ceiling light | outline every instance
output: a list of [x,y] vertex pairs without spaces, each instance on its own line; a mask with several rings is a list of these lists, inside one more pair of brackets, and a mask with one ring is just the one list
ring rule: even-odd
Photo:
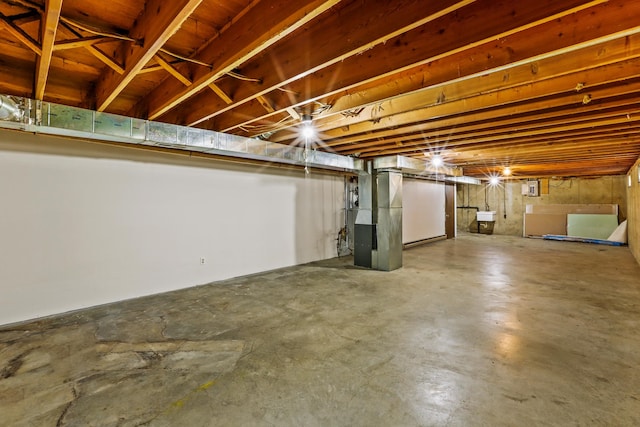
[[491,186],[495,186],[499,185],[500,181],[500,178],[497,176],[491,176],[489,179],[489,183]]
[[444,162],[442,156],[436,154],[431,157],[431,162],[432,166],[436,167],[440,167],[443,166]]
[[505,176],[510,176],[512,172],[510,166],[509,168],[508,166],[504,168],[502,173],[504,177]]
[[312,125],[303,125],[302,132],[302,136],[306,139],[310,139],[314,137],[315,135],[315,130]]
[[316,132],[312,122],[312,119],[310,115],[303,115],[302,118],[302,125],[301,132],[302,136],[306,139],[310,139],[314,137]]

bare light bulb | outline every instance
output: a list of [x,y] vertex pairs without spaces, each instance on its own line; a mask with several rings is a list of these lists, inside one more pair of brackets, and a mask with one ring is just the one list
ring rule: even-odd
[[432,155],[431,162],[432,166],[437,167],[443,166],[444,162],[443,158],[439,155],[434,155],[433,157]]
[[312,124],[310,123],[305,123],[302,128],[302,136],[306,139],[310,139],[314,137],[315,135],[315,130]]

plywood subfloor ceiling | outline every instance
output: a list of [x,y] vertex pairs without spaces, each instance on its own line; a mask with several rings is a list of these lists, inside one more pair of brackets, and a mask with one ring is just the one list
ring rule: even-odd
[[315,148],[367,159],[394,154],[424,158],[441,155],[449,166],[462,166],[465,175],[481,177],[510,167],[515,177],[624,175],[640,155],[640,1],[514,0],[510,1],[278,0],[1,0],[0,5],[0,92],[170,123],[194,126],[290,144],[302,144],[299,129],[303,117],[310,115],[318,132],[311,142]]

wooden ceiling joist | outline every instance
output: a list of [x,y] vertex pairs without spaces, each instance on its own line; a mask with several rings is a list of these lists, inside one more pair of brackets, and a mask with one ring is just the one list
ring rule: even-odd
[[[621,95],[633,81],[628,81],[626,71],[624,75],[616,73],[625,69],[617,64],[613,64],[591,70],[550,79],[543,84],[518,86],[501,91],[489,91],[485,94],[465,97],[448,102],[439,103],[437,99],[428,101],[431,105],[420,109],[385,117],[375,121],[364,121],[351,125],[347,128],[338,128],[322,132],[323,137],[327,145],[332,147],[354,141],[345,137],[352,135],[373,133],[387,129],[392,129],[428,119],[457,115],[462,111],[480,111],[485,109],[538,100],[559,95],[571,96],[572,102],[579,102],[583,99],[585,94],[591,94],[591,99],[597,99],[594,91],[600,87],[604,89],[610,83],[624,80],[626,84],[616,91],[615,95]],[[574,91],[576,82],[588,82],[589,89],[581,92]],[[640,72],[640,59],[631,59],[625,66],[632,67]]]
[[11,34],[22,43],[38,55],[42,55],[42,49],[39,43],[35,40],[21,28],[12,21],[6,16],[0,12],[0,24]]
[[[205,107],[196,109],[186,118],[186,124],[195,125],[219,114],[283,87],[305,76],[355,56],[402,34],[473,3],[473,1],[438,0],[427,3],[417,0],[404,3],[401,9],[391,2],[373,2],[363,9],[358,2],[349,4],[337,15],[326,17],[321,23],[321,29],[311,25],[308,40],[317,40],[322,43],[323,49],[315,49],[312,45],[300,43],[294,40],[287,40],[277,46],[273,55],[275,61],[266,61],[251,67],[254,73],[263,77],[261,86],[247,86],[239,89],[236,95],[237,101],[231,106],[215,103],[204,94],[198,97],[194,104]],[[341,31],[326,31],[325,27],[340,28],[343,21],[352,23]],[[372,21],[372,17],[386,17],[377,21],[375,26],[366,24]],[[286,68],[278,62],[281,58],[287,62]]]
[[[119,64],[112,58],[107,54],[97,47],[92,44],[83,45],[84,49],[86,50],[99,60],[109,67],[111,69],[120,74],[124,73],[124,68]],[[83,37],[81,33],[80,33],[72,27],[62,21],[58,29],[64,33],[71,37],[78,39]]]
[[[295,74],[296,70],[265,69],[258,74],[265,76],[265,88],[260,88],[262,93],[275,88],[267,85],[271,74],[279,76],[286,72],[295,76],[292,80],[281,79],[274,83],[275,87],[286,84],[293,90],[305,94],[305,102],[323,97],[339,97],[345,94],[357,92],[356,101],[361,106],[361,96],[375,96],[376,91],[368,90],[360,94],[358,88],[371,82],[384,80],[393,82],[392,86],[396,85],[395,80],[398,74],[457,54],[474,64],[484,64],[485,54],[470,55],[474,48],[506,38],[519,31],[530,31],[535,33],[535,27],[557,21],[550,21],[545,13],[532,3],[520,3],[514,12],[511,4],[479,1],[453,15],[441,17],[423,28],[415,28],[400,36],[372,48],[362,55],[353,55],[338,62],[329,61],[313,68],[323,70],[312,74]],[[573,2],[568,5],[550,1],[546,7],[555,12],[554,16],[575,14],[575,5],[589,6],[583,2]],[[513,62],[513,55],[520,55],[524,52],[530,58],[532,54],[521,49],[502,46],[504,62]],[[219,127],[225,131],[231,131],[238,126],[248,124],[228,121],[217,121]],[[432,71],[417,80],[414,75],[411,83],[417,89],[425,83],[423,78],[431,78]],[[456,77],[460,77],[459,57],[455,66],[442,68],[456,73]],[[194,103],[202,108],[214,108],[208,100],[202,99]],[[195,117],[202,112],[196,112],[187,119],[187,124],[194,125],[201,122]],[[488,13],[494,13],[498,19],[491,26],[485,22]],[[279,98],[274,98],[274,104],[287,106],[287,98],[281,94]],[[243,111],[237,116],[255,117],[255,111]],[[221,107],[218,112],[210,114],[204,118],[210,118],[229,109]],[[556,25],[547,31],[557,39]],[[475,72],[485,71],[489,65],[476,67]],[[570,40],[565,37],[560,45],[564,48]],[[487,64],[495,63],[493,56],[486,60]],[[342,107],[332,109],[333,113],[343,111]],[[245,99],[251,99],[256,95],[249,93]],[[538,53],[544,52],[543,47],[537,46]],[[343,110],[355,108],[356,103]],[[512,12],[519,18],[513,19]],[[384,94],[388,98],[394,94]],[[599,1],[588,4],[603,3]],[[262,63],[263,68],[269,66]],[[349,69],[348,75],[344,70]]]
[[30,10],[26,12],[16,15],[9,16],[8,19],[16,25],[18,26],[29,23],[39,21],[41,20],[41,14],[34,10]]
[[104,36],[90,36],[86,37],[57,41],[53,47],[53,51],[59,51],[84,47],[88,45],[94,45],[103,42],[112,40]]
[[455,127],[433,126],[435,130],[423,130],[412,134],[402,130],[402,135],[383,138],[373,133],[367,141],[332,147],[343,154],[362,153],[375,150],[386,146],[390,147],[415,143],[426,143],[451,147],[459,140],[464,141],[484,135],[511,134],[524,129],[545,128],[550,128],[554,129],[567,123],[591,126],[597,120],[623,117],[630,121],[640,114],[636,100],[631,100],[603,103],[602,109],[588,110],[579,107],[558,109],[545,113],[524,114],[503,116],[490,123],[474,122],[469,115],[465,123]]
[[41,53],[36,62],[36,75],[35,82],[34,97],[39,100],[43,100],[53,52],[62,5],[63,0],[46,0],[42,23],[41,24]]
[[452,137],[459,135],[458,139],[470,138],[476,132],[481,132],[493,134],[499,131],[508,132],[541,123],[549,127],[549,123],[555,118],[557,123],[562,123],[568,121],[588,122],[590,120],[603,117],[625,116],[637,108],[637,104],[634,100],[632,103],[624,103],[619,106],[589,112],[579,108],[557,110],[548,113],[524,114],[504,116],[500,119],[487,123],[472,121],[465,122],[459,126],[453,127],[440,126],[437,131],[424,131],[412,133],[407,133],[397,136],[383,138],[378,136],[368,141],[333,147],[342,154],[352,154],[373,151],[381,147],[397,145],[404,145],[419,141],[428,142],[433,145],[440,145],[451,150],[453,143]]
[[[618,15],[612,13],[595,15],[586,11],[576,18],[579,26],[584,25],[596,39],[586,39],[585,32],[577,32],[583,37],[571,40],[563,38],[557,44],[552,44],[564,24],[554,22],[522,34],[517,40],[513,40],[507,45],[508,49],[502,49],[487,52],[485,45],[481,49],[464,52],[464,55],[454,55],[451,62],[436,61],[433,65],[436,69],[429,73],[426,87],[416,89],[415,84],[421,82],[414,77],[407,80],[411,86],[407,86],[402,82],[394,82],[394,90],[401,86],[401,93],[409,93],[403,96],[393,92],[385,92],[382,100],[391,99],[383,114],[392,115],[396,111],[415,109],[417,105],[424,104],[422,91],[431,90],[436,94],[431,97],[438,99],[443,91],[446,94],[453,91],[446,88],[447,84],[459,82],[464,88],[473,78],[484,84],[488,72],[496,75],[496,85],[479,87],[477,93],[483,93],[487,90],[503,89],[513,84],[518,72],[531,82],[555,76],[554,72],[559,68],[553,64],[562,61],[564,66],[570,66],[563,73],[587,67],[592,67],[627,58],[626,52],[630,47],[633,57],[637,55],[640,43],[640,29],[635,19],[626,19],[622,22]],[[317,129],[321,132],[327,129],[343,128],[366,118],[366,112],[355,117],[342,118],[338,114],[364,102],[373,103],[376,91],[370,90],[364,92],[342,97],[331,110],[332,115],[315,121]],[[604,21],[614,23],[624,30],[613,37],[601,30],[596,30]],[[277,142],[285,142],[291,137],[284,133],[270,139]],[[536,40],[545,39],[546,43],[538,43],[528,47],[532,40]],[[505,53],[512,51],[516,52],[505,57]],[[545,52],[548,59],[539,57]],[[219,123],[222,128],[228,123]],[[490,67],[491,62],[499,66]],[[551,52],[542,50],[552,48]],[[352,102],[344,101],[352,98]],[[549,42],[545,34],[549,35]],[[498,55],[504,56],[501,60]]]
[[125,51],[124,72],[119,74],[110,69],[106,70],[104,75],[98,80],[96,91],[97,111],[104,111],[134,78],[138,73],[156,54],[203,0],[176,0],[169,2],[158,0],[150,0],[145,6],[145,12],[137,21],[129,36],[135,39],[144,40],[143,46],[139,46],[131,42]]
[[293,2],[285,2],[263,1],[253,7],[233,25],[223,33],[212,43],[198,54],[198,59],[208,63],[215,63],[215,70],[209,71],[196,70],[194,74],[194,84],[188,88],[172,85],[171,81],[158,87],[149,96],[149,119],[156,119],[174,107],[197,93],[227,73],[238,67],[248,59],[262,52],[266,49],[304,25],[336,4],[340,0],[300,0]]
[[210,83],[209,86],[210,89],[226,103],[228,104],[228,105],[233,103],[233,100],[218,86],[214,83]]
[[156,55],[155,58],[156,61],[160,66],[162,68],[186,86],[190,86],[193,82],[189,78],[185,76],[176,68],[172,64],[167,61],[163,59],[161,55]]
[[316,149],[368,159],[393,154],[424,158],[438,152],[450,166],[464,167],[465,174],[479,177],[511,165],[516,177],[577,176],[626,173],[640,155],[640,0],[520,0],[516,2],[485,0],[396,0],[368,2],[348,0],[176,0],[109,0],[108,6],[96,0],[13,0],[0,3],[0,94],[29,97],[141,118],[199,127],[286,144],[296,144],[302,115],[311,115],[318,137]]
[[[542,87],[547,79],[571,75],[575,73],[609,65],[613,68],[625,67],[626,62],[640,57],[640,27],[635,27],[635,34],[577,51],[516,65],[495,71],[489,71],[473,78],[457,79],[450,83],[437,85],[396,98],[384,104],[382,109],[377,115],[377,119],[408,111],[426,103],[430,99],[442,103],[466,98],[479,93],[485,94],[491,92],[502,91],[519,86],[537,84]],[[342,117],[337,122],[335,115],[315,122],[319,133],[326,129],[350,127],[360,122],[365,122],[373,115],[370,111],[374,106],[364,110],[358,117]],[[591,85],[599,84],[597,81],[575,80],[572,87],[578,92],[588,91]],[[630,69],[624,70],[617,74],[623,79],[628,76]],[[274,139],[283,142],[284,137]],[[589,78],[585,73],[584,78]],[[610,75],[611,80],[615,77]],[[532,67],[536,70],[534,74]]]

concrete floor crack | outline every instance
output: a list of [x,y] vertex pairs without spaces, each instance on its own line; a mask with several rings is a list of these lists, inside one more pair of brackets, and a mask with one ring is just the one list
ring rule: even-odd
[[64,408],[57,421],[56,426],[57,427],[61,427],[65,425],[65,421],[64,421],[70,409],[77,400],[79,398],[79,394],[76,388],[77,387],[74,383],[71,390],[73,395],[73,399],[69,402],[67,404]]

